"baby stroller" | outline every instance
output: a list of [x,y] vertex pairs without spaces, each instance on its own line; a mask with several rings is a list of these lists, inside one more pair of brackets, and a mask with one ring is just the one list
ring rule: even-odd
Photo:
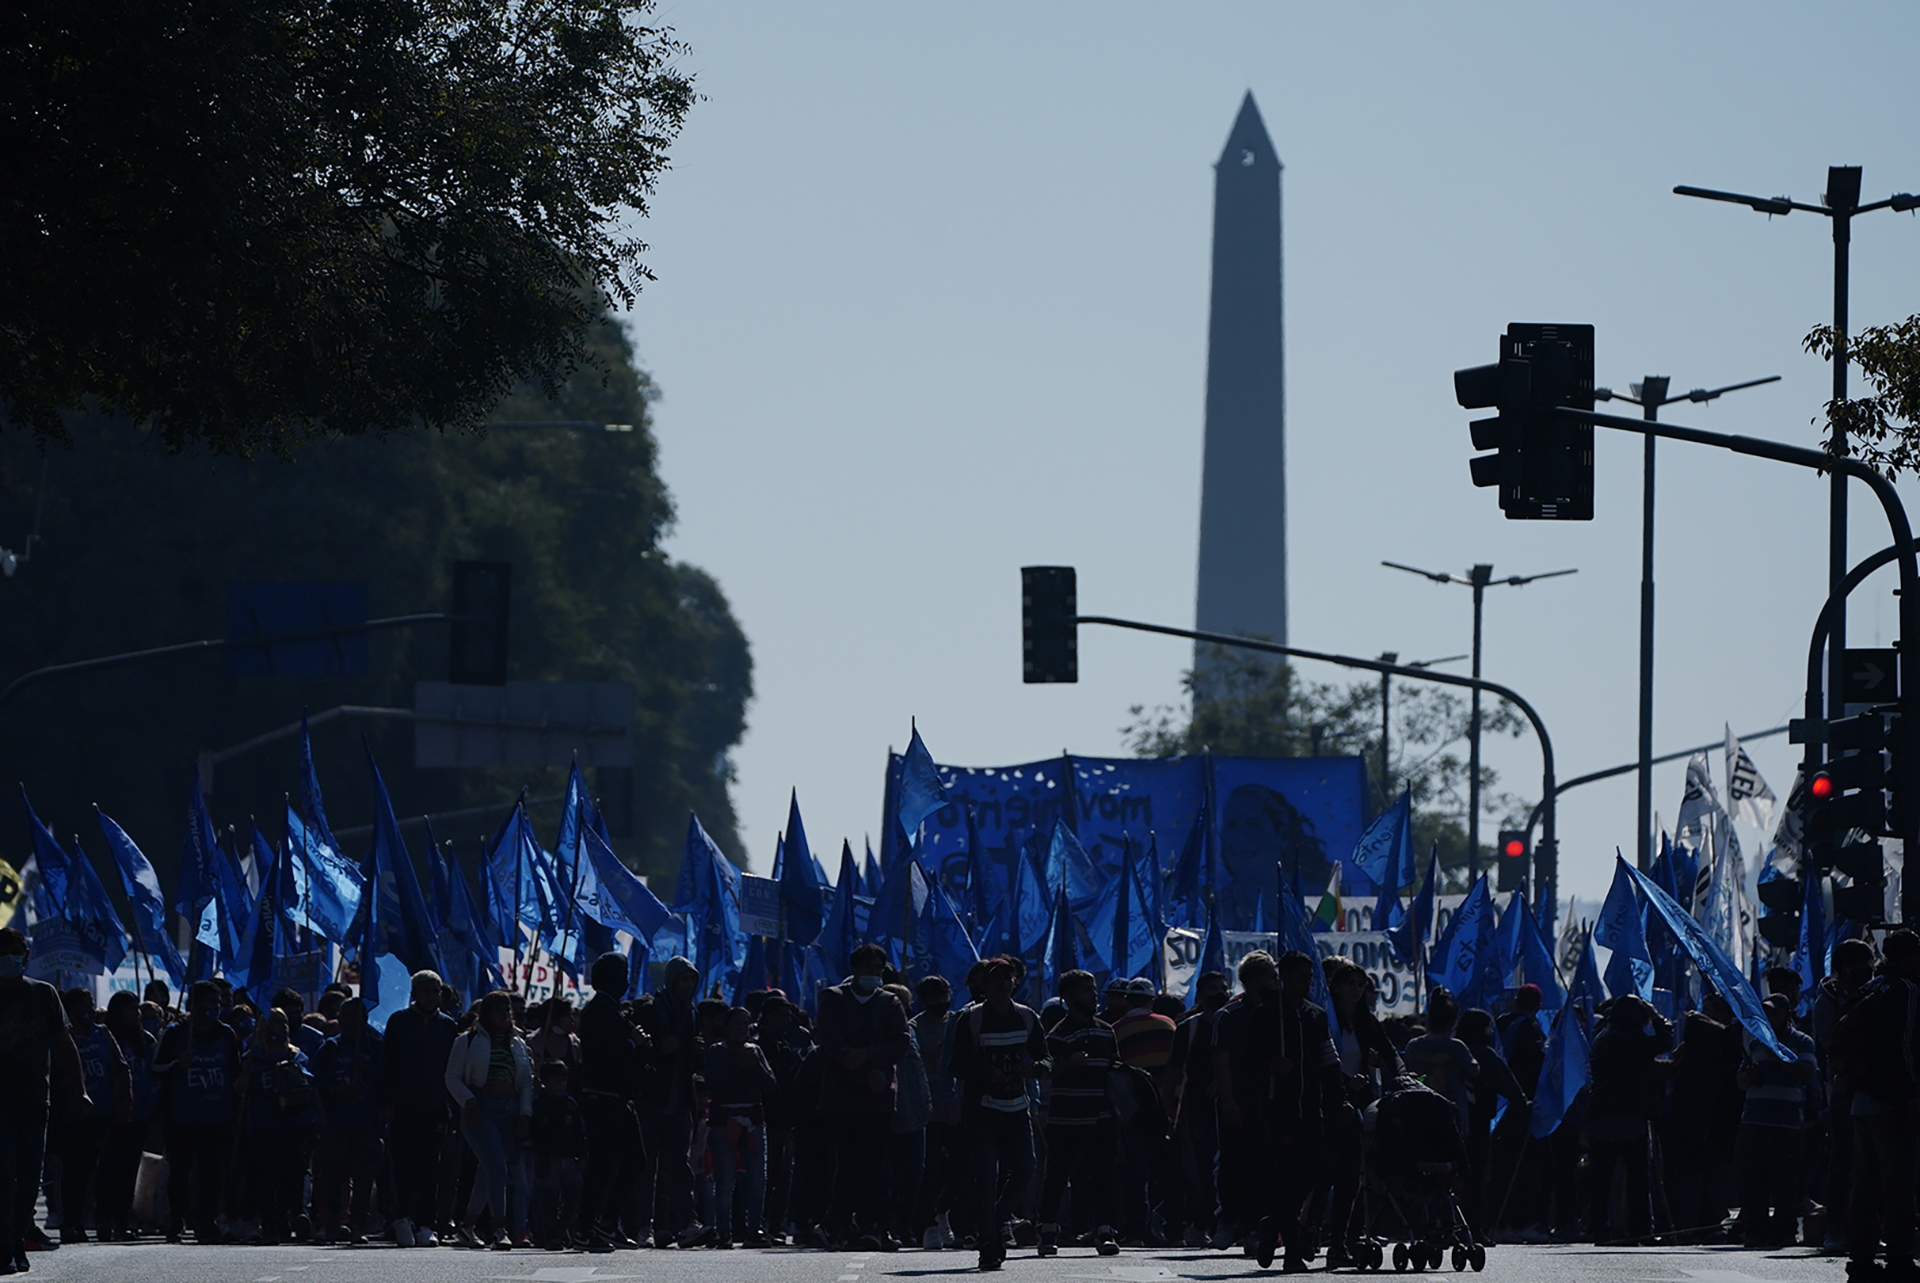
[[1355,1255],[1373,1269],[1380,1269],[1386,1259],[1388,1238],[1381,1235],[1388,1211],[1397,1236],[1390,1249],[1395,1271],[1438,1269],[1449,1254],[1455,1271],[1485,1269],[1485,1246],[1477,1243],[1452,1191],[1453,1178],[1467,1158],[1454,1104],[1409,1075],[1391,1080],[1379,1100],[1369,1107],[1370,1124],[1364,1167],[1369,1226],[1364,1253]]

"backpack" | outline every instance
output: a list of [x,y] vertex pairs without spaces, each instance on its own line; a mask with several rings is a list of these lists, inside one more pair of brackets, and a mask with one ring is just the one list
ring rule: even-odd
[[274,1098],[277,1108],[283,1113],[291,1114],[306,1111],[316,1103],[317,1095],[315,1080],[309,1072],[299,1066],[296,1060],[290,1059],[274,1066]]

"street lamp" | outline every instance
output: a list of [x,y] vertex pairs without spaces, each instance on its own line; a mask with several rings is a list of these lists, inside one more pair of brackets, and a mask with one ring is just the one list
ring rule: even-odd
[[[1390,694],[1391,672],[1381,671],[1381,704],[1380,783],[1383,809],[1390,802],[1391,782],[1389,749],[1390,737]],[[1410,661],[1404,667],[1415,669],[1424,669],[1469,658],[1465,655],[1455,655],[1426,661]],[[1398,664],[1399,658],[1397,652],[1383,652],[1379,657],[1381,662],[1389,665]]]
[[[1829,217],[1834,247],[1832,401],[1837,404],[1847,400],[1849,251],[1851,218],[1856,215],[1884,208],[1906,213],[1920,207],[1920,198],[1904,192],[1866,205],[1860,205],[1861,167],[1829,166],[1824,205],[1808,205],[1783,196],[1767,198],[1682,185],[1674,187],[1675,194],[1743,205],[1764,214],[1785,216],[1796,210]],[[1831,482],[1829,552],[1829,593],[1835,592],[1848,570],[1846,551],[1846,473],[1835,468]],[[1834,624],[1828,653],[1828,700],[1832,716],[1843,716],[1842,668],[1845,643],[1844,611]],[[1846,454],[1844,430],[1835,425],[1831,448],[1835,454]]]
[[[1477,682],[1481,679],[1482,657],[1482,614],[1484,590],[1490,585],[1521,586],[1538,580],[1578,573],[1574,568],[1526,576],[1511,576],[1495,580],[1491,564],[1475,564],[1464,577],[1383,560],[1381,565],[1422,576],[1437,583],[1468,586],[1473,590],[1472,677]],[[1479,872],[1479,815],[1481,740],[1480,690],[1477,685],[1472,691],[1469,730],[1470,747],[1468,839],[1469,880],[1477,879]]]
[[[1645,437],[1643,476],[1642,572],[1640,611],[1640,645],[1636,865],[1643,872],[1651,870],[1653,674],[1655,447],[1657,438],[1650,434]],[[1725,393],[1778,381],[1781,376],[1771,376],[1710,390],[1696,388],[1682,396],[1669,396],[1669,377],[1648,375],[1641,382],[1630,385],[1631,394],[1620,394],[1602,386],[1594,390],[1595,401],[1618,399],[1642,406],[1645,420],[1655,422],[1662,405],[1683,401],[1708,403]]]

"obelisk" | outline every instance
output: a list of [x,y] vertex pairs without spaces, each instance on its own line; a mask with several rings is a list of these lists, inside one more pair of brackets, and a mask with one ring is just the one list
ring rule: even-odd
[[[1196,613],[1197,629],[1286,642],[1287,622],[1280,162],[1250,91],[1244,98],[1216,167],[1203,476]],[[1204,681],[1203,646],[1196,648],[1196,664]]]

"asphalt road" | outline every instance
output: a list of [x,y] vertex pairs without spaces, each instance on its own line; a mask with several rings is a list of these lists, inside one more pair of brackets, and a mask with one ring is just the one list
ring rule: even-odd
[[[444,1248],[404,1250],[388,1245],[361,1247],[176,1247],[156,1242],[76,1245],[32,1257],[32,1283],[147,1283],[175,1279],[211,1283],[575,1283],[658,1280],[662,1283],[905,1283],[977,1274],[970,1252],[829,1253],[798,1250],[641,1250],[600,1257],[535,1250],[496,1252]],[[1617,1280],[1621,1283],[1841,1283],[1845,1263],[1801,1249],[1770,1252],[1725,1248],[1607,1249],[1565,1246],[1505,1246],[1492,1249],[1482,1278],[1489,1283],[1550,1283],[1554,1280]],[[1000,1276],[1009,1283],[1041,1283],[1053,1280],[1142,1283],[1280,1276],[1239,1255],[1181,1249],[1124,1251],[1118,1258],[1099,1258],[1087,1250],[1068,1249],[1050,1260],[1039,1260],[1030,1249],[1013,1249]]]

